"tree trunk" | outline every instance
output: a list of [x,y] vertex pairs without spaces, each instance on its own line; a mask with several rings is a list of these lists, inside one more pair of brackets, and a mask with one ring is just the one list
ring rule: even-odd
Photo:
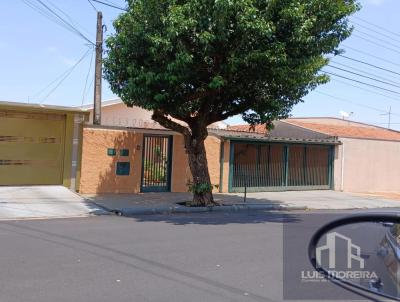
[[207,160],[206,155],[205,145],[204,143],[206,136],[195,137],[192,135],[185,135],[185,147],[188,154],[189,167],[191,171],[193,179],[192,187],[193,195],[192,206],[207,206],[215,204],[213,199],[212,190],[212,185],[210,179]]
[[192,206],[206,206],[215,204],[212,193],[213,187],[210,180],[204,142],[208,135],[207,126],[206,122],[201,122],[199,121],[190,123],[190,121],[181,119],[189,125],[189,127],[184,126],[170,119],[166,113],[161,110],[154,110],[152,117],[152,119],[164,127],[178,132],[183,135],[185,143],[185,148],[187,152],[190,170],[193,178],[192,185],[193,197]]

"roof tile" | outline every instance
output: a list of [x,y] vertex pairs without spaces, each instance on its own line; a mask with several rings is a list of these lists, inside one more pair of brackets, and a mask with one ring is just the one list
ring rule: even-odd
[[239,131],[246,132],[259,133],[264,134],[268,133],[265,124],[251,126],[251,125],[246,124],[244,125],[233,125],[228,127],[227,130]]
[[372,139],[387,140],[391,140],[400,141],[400,132],[396,131],[368,125],[369,127],[364,126],[360,125],[356,125],[355,123],[347,125],[339,125],[325,124],[313,122],[308,122],[296,120],[284,120],[291,124],[306,128],[311,130],[323,133],[333,136],[341,137],[358,138]]

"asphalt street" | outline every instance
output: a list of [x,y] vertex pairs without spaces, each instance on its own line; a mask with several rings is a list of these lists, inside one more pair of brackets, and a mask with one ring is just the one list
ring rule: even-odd
[[[175,301],[283,301],[284,286],[291,285],[284,279],[283,266],[284,257],[290,257],[290,253],[284,253],[283,248],[297,251],[300,260],[306,267],[306,239],[327,219],[319,213],[289,212],[258,212],[153,215],[133,217],[104,216],[83,218],[0,222],[0,302],[38,301],[42,302],[59,301]],[[297,238],[283,244],[284,225],[292,225],[306,237],[290,235]],[[329,290],[333,297],[344,290],[327,282],[317,285]],[[288,290],[296,297],[295,288]],[[305,223],[312,220],[314,225]]]

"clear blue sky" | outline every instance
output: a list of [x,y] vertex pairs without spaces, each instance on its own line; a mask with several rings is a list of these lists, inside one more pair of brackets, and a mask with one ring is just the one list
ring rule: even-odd
[[[0,58],[0,101],[41,102],[49,104],[76,106],[93,101],[93,66],[90,72],[85,94],[83,91],[90,64],[91,55],[86,56],[65,81],[48,96],[55,84],[42,92],[40,91],[76,63],[88,49],[84,40],[52,22],[29,7],[22,0],[0,1]],[[324,70],[395,91],[399,94],[367,87],[347,80],[333,77],[330,83],[320,87],[305,98],[305,102],[296,106],[292,112],[293,116],[340,116],[339,111],[354,112],[351,119],[386,126],[387,118],[378,111],[366,107],[371,107],[384,111],[392,107],[392,128],[400,130],[400,76],[337,57],[333,61],[336,67],[350,69],[357,73],[359,68],[365,76],[367,71],[374,77],[386,82],[389,80],[392,86],[363,78],[329,67]],[[342,45],[348,56],[400,73],[400,0],[362,0],[363,9],[355,16],[362,19],[351,19],[364,27],[356,25],[355,34]],[[95,36],[96,13],[87,0],[45,0],[46,4],[50,1],[69,15],[79,29],[93,41]],[[121,11],[95,3],[95,6],[103,11],[104,21],[108,28],[107,35],[113,32],[112,22]],[[114,97],[105,81],[103,88],[103,100]],[[363,19],[395,33],[395,35],[366,23]],[[360,106],[344,101],[336,100],[320,93],[328,94],[340,99],[364,105]],[[229,119],[229,123],[241,123],[240,117]],[[110,0],[120,6],[124,6],[124,0]],[[364,87],[372,92],[349,86],[349,84]],[[376,43],[367,42],[366,39]]]

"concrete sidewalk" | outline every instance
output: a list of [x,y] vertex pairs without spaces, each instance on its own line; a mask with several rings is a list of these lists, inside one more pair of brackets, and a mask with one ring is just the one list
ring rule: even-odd
[[277,192],[268,192],[248,193],[246,203],[244,203],[244,194],[214,194],[215,200],[224,205],[222,206],[206,207],[198,207],[194,208],[177,205],[177,203],[187,201],[191,199],[191,194],[187,193],[159,193],[125,194],[84,195],[87,201],[107,209],[118,214],[125,215],[172,213],[206,212],[213,211],[267,210],[329,210],[362,209],[395,208],[400,207],[400,201],[387,199],[375,196],[346,193],[327,190],[321,191],[299,191]]

